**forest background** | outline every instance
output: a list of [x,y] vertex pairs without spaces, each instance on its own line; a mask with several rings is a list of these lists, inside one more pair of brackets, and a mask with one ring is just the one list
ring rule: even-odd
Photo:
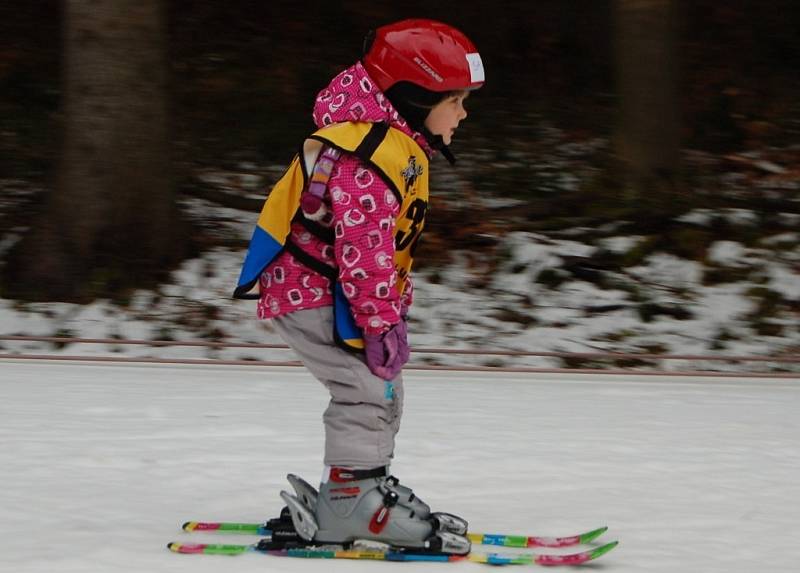
[[[442,162],[434,167],[435,213],[419,252],[420,265],[444,265],[456,249],[464,249],[489,267],[503,258],[504,235],[517,231],[551,234],[586,228],[588,242],[611,223],[615,232],[647,237],[625,253],[608,252],[539,273],[537,280],[555,288],[569,276],[594,277],[635,265],[656,251],[708,263],[709,247],[723,239],[753,246],[765,236],[797,231],[796,215],[800,185],[800,4],[791,0],[717,2],[713,0],[551,0],[493,2],[298,2],[243,0],[34,0],[0,6],[0,229],[10,237],[1,244],[0,297],[16,300],[90,302],[104,296],[123,302],[137,288],[154,288],[182,262],[215,245],[243,249],[247,241],[190,216],[179,206],[187,196],[257,213],[264,194],[312,127],[310,112],[314,96],[338,72],[358,59],[365,32],[376,26],[410,16],[443,20],[464,30],[480,48],[488,83],[468,101],[470,115],[453,148],[461,161],[453,172]],[[680,217],[699,208],[717,212],[740,208],[757,214],[758,226],[738,226],[721,216],[702,228]],[[798,317],[800,298],[764,289],[752,291],[762,315],[780,308]],[[706,285],[745,279],[749,270],[713,268],[705,273]],[[236,173],[234,184],[209,184],[208,172]],[[779,247],[794,250],[800,241],[789,236]],[[475,198],[498,198],[493,208]]]

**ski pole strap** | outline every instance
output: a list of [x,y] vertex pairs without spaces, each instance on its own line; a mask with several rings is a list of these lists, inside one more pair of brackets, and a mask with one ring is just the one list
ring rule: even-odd
[[337,467],[332,467],[330,471],[330,480],[337,483],[344,483],[352,481],[357,481],[371,478],[384,477],[387,475],[387,466],[381,466],[373,469],[361,470]]

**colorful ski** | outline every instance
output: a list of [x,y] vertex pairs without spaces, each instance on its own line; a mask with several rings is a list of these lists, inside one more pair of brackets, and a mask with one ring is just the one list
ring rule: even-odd
[[[472,543],[478,545],[487,545],[522,548],[544,547],[555,548],[567,547],[589,543],[597,538],[607,531],[608,527],[602,527],[583,533],[570,536],[558,537],[473,533],[466,534]],[[213,532],[269,536],[272,532],[265,524],[253,523],[223,522],[206,522],[190,521],[183,524],[182,528],[188,532]]]
[[568,554],[552,554],[512,553],[506,554],[474,552],[464,556],[427,554],[418,554],[402,551],[384,551],[368,549],[338,549],[327,547],[316,547],[284,549],[262,549],[262,544],[189,544],[173,542],[166,546],[173,552],[185,554],[237,555],[248,552],[260,552],[274,556],[304,558],[345,559],[368,560],[443,562],[466,561],[494,565],[543,565],[547,566],[566,565],[579,565],[598,558],[612,550],[619,542],[615,541],[583,552]]
[[266,523],[222,522],[209,522],[187,521],[182,526],[183,530],[189,532],[211,532],[243,534],[269,536],[273,531],[267,527]]
[[541,547],[556,548],[567,547],[589,543],[597,538],[607,531],[608,527],[604,526],[587,532],[571,536],[557,537],[514,535],[496,534],[468,533],[467,536],[473,544],[523,548]]

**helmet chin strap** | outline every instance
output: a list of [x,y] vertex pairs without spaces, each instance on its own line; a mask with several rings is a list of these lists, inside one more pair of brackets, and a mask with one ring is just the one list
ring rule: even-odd
[[425,138],[432,149],[439,151],[448,161],[452,165],[456,164],[456,159],[448,145],[445,144],[442,135],[434,135],[427,127],[423,126],[420,132]]

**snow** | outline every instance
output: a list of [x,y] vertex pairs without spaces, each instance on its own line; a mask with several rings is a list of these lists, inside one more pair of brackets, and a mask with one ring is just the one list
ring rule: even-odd
[[[711,222],[714,218],[718,217],[728,223],[746,226],[754,226],[758,224],[759,218],[758,214],[750,210],[738,208],[724,208],[720,209],[698,208],[677,218],[678,222],[693,223],[699,225],[705,225]],[[740,176],[740,174],[732,174],[732,176]]]
[[746,254],[746,248],[736,241],[717,241],[713,243],[709,249],[708,258],[709,261],[720,265],[733,267],[743,265],[743,260]]
[[[505,234],[492,260],[481,259],[483,253],[452,252],[452,263],[435,267],[417,266],[414,273],[415,301],[409,318],[412,347],[526,350],[533,352],[571,351],[652,352],[654,347],[665,354],[746,355],[796,355],[800,344],[800,234],[784,229],[752,241],[752,229],[761,216],[746,209],[695,209],[678,220],[701,229],[718,221],[750,229],[751,241],[746,244],[728,238],[711,243],[704,259],[694,261],[656,250],[635,265],[613,271],[602,268],[602,259],[610,253],[623,257],[652,238],[621,235],[616,222],[594,229],[579,227],[550,235],[518,231]],[[26,303],[0,298],[0,335],[61,336],[155,340],[208,340],[228,342],[282,344],[268,322],[255,320],[255,303],[230,299],[245,249],[217,246],[184,263],[155,292],[135,291],[127,301],[100,300],[86,306],[58,303]],[[231,359],[290,359],[286,352],[255,350],[102,345],[56,345],[46,342],[0,342],[0,354],[37,353]],[[181,205],[194,220],[233,244],[249,240],[256,214],[222,207],[199,199],[185,199]],[[753,369],[752,363],[680,363],[672,361],[657,365],[664,368],[738,370]],[[493,358],[491,364],[509,366],[560,367],[565,363],[557,358]],[[413,354],[413,362],[484,364],[487,358]],[[209,176],[208,183],[221,188],[257,185],[238,173]],[[788,225],[800,221],[796,213],[774,213]],[[18,235],[0,233],[0,252]],[[487,210],[493,201],[484,197]]]
[[647,265],[630,268],[629,274],[659,285],[674,288],[680,288],[699,283],[702,279],[702,267],[699,263],[692,261],[686,261],[670,254],[664,253],[656,253],[647,258]]
[[[392,471],[435,507],[467,516],[476,532],[562,535],[607,524],[611,528],[604,538],[621,540],[620,547],[587,569],[619,572],[788,573],[798,570],[792,541],[800,532],[800,418],[800,387],[795,380],[488,374],[408,373],[406,411]],[[118,365],[0,360],[0,570],[17,573],[216,572],[375,571],[432,571],[440,565],[278,559],[255,554],[232,557],[174,555],[164,548],[168,541],[250,542],[255,538],[183,533],[179,524],[188,519],[260,521],[279,512],[285,473],[295,472],[315,483],[321,471],[322,415],[327,399],[325,391],[301,369],[255,367]],[[464,563],[440,566],[453,571],[478,571],[483,566]]]
[[622,254],[632,249],[645,238],[642,236],[634,235],[636,236],[617,236],[601,239],[598,244],[613,253]]

